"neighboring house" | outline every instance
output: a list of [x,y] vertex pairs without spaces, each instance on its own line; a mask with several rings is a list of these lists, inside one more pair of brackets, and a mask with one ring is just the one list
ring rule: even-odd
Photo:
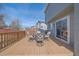
[[51,29],[51,33],[53,33],[51,35],[56,38],[56,39],[61,41],[69,45],[74,48],[75,54],[75,55],[79,55],[79,39],[78,41],[79,37],[79,34],[78,36],[79,32],[79,4],[65,3],[52,3],[48,4],[45,10],[45,21],[48,26],[49,29]]
[[36,24],[36,28],[39,29],[47,30],[47,24],[46,26],[45,22],[41,21],[38,21]]

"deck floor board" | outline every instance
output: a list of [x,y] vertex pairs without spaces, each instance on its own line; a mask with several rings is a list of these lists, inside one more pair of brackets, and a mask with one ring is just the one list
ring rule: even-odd
[[0,55],[9,56],[41,56],[39,55],[44,56],[49,56],[62,55],[72,56],[73,54],[73,52],[72,51],[61,44],[60,45],[58,44],[54,41],[50,39],[49,40],[44,42],[44,46],[41,47],[37,46],[35,41],[31,42],[28,41],[28,37],[25,38],[18,42],[13,45],[7,49],[0,53]]

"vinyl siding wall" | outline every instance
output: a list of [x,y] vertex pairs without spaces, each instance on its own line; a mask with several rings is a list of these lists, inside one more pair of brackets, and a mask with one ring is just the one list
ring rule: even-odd
[[74,49],[75,55],[78,55],[79,57],[79,4],[75,4],[74,17],[75,17],[74,20],[74,24],[73,22],[74,26],[72,27],[74,27],[73,31],[74,29]]
[[47,21],[51,19],[57,15],[58,13],[62,11],[70,5],[72,4],[64,3],[51,3],[53,4],[49,4],[49,5],[46,12],[45,13],[45,17],[46,19],[45,20]]
[[[53,23],[53,21],[49,23],[48,22],[49,20],[53,20],[53,19],[57,14],[61,12],[62,14],[62,11],[66,8],[72,4],[65,3],[65,4],[60,3],[62,4],[59,3],[57,4],[49,4],[47,11],[45,13],[45,20],[48,25],[48,26],[50,30],[50,23],[52,23],[52,24],[56,22],[54,21]],[[70,12],[72,13],[66,14],[70,16],[70,44],[69,45],[73,47],[74,47],[74,34],[73,29],[74,23],[73,25],[74,21],[73,22],[74,18],[74,12]],[[64,10],[64,12],[65,12],[65,11]],[[65,16],[66,16],[66,15],[65,14]],[[57,18],[57,20],[58,20],[58,19]],[[52,29],[52,31],[53,31],[53,30]],[[54,31],[55,31],[55,30],[54,29]],[[52,33],[52,35],[53,35],[53,34]],[[54,33],[54,35],[55,35],[55,34]]]

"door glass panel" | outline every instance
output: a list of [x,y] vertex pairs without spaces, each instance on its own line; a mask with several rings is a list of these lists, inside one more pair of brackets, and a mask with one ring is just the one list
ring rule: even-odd
[[67,19],[63,19],[65,20],[61,20],[57,22],[56,23],[56,37],[57,37],[63,40],[67,41],[68,30],[67,29]]

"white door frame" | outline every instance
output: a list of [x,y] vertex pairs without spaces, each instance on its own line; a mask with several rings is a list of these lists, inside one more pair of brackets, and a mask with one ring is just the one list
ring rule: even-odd
[[55,27],[55,23],[52,23],[53,29],[53,36],[57,35],[55,33],[56,30]]
[[[70,15],[68,15],[64,17],[60,19],[58,19],[55,23],[55,37],[58,39],[68,44],[70,43]],[[65,20],[63,19],[67,19],[67,28],[68,32],[67,41],[66,41],[62,39],[62,40],[60,38],[56,37],[57,33],[56,28],[57,30],[56,25],[56,23],[62,20]]]

